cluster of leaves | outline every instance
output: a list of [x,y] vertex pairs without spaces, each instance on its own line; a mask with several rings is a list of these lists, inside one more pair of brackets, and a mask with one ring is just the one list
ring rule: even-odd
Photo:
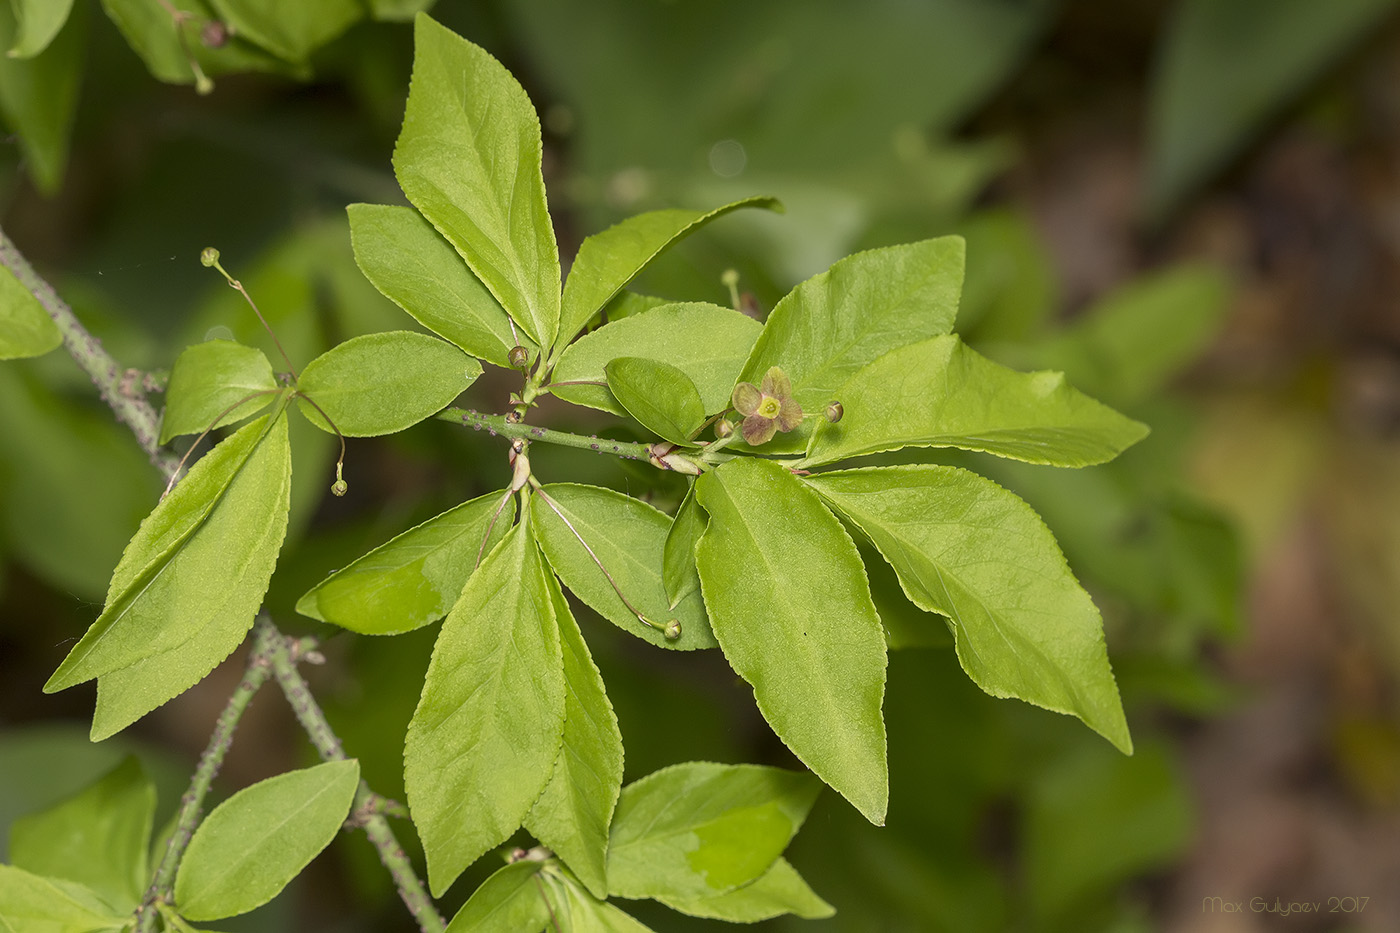
[[[1076,467],[1107,461],[1144,436],[1145,428],[1069,387],[1059,373],[1017,373],[974,352],[951,333],[964,271],[962,241],[950,237],[855,254],[794,288],[761,325],[736,310],[698,302],[670,303],[624,291],[650,261],[687,233],[735,208],[773,205],[755,198],[706,213],[674,210],[642,214],[585,240],[564,281],[541,176],[539,122],[521,86],[487,53],[419,15],[413,82],[393,165],[412,207],[357,205],[349,209],[356,256],[368,279],[440,338],[398,331],[350,340],[280,381],[262,353],[225,340],[190,347],[173,368],[162,439],[270,412],[235,432],[201,460],[141,526],[114,573],[103,613],[50,680],[48,690],[98,680],[94,738],[114,733],[198,680],[242,640],[266,591],[285,528],[291,476],[286,411],[293,399],[318,428],[363,436],[399,431],[441,409],[482,372],[478,360],[526,372],[509,425],[518,426],[510,487],[456,507],[376,549],[308,592],[298,606],[307,615],[365,634],[403,633],[445,617],[407,737],[405,783],[436,894],[522,825],[551,851],[507,865],[464,907],[465,927],[508,915],[526,926],[577,915],[580,928],[627,928],[605,897],[653,897],[689,913],[733,919],[826,909],[779,856],[816,795],[811,778],[779,770],[690,763],[622,787],[622,742],[613,711],[562,587],[622,629],[664,649],[718,648],[753,689],[759,710],[796,757],[874,823],[884,822],[888,798],[884,714],[886,636],[856,539],[873,547],[914,605],[945,618],[964,670],[985,691],[1077,716],[1126,752],[1131,746],[1095,610],[1039,517],[1016,496],[971,471],[931,463],[828,469],[847,459],[908,448],[962,448],[1035,464]],[[654,465],[696,478],[674,518],[609,488],[538,482],[530,473],[528,411],[543,394],[630,417],[659,440],[647,448]],[[15,337],[41,350],[53,335]]]
[[[378,20],[405,20],[432,5],[435,0],[310,0],[289,4],[270,4],[261,0],[102,0],[102,8],[155,78],[171,83],[195,85],[203,94],[212,89],[211,77],[229,72],[266,71],[304,78],[310,75],[309,59],[312,53],[369,15]],[[52,194],[62,184],[87,47],[87,5],[69,0],[15,0],[0,7],[0,11],[0,121],[16,132],[37,187]]]
[[[127,930],[150,882],[151,868],[161,857],[173,825],[153,839],[156,789],[135,757],[129,757],[96,782],[51,807],[14,821],[9,838],[10,865],[0,865],[0,919],[10,929],[97,933]],[[158,905],[168,930],[193,931],[187,921],[216,920],[245,913],[271,900],[333,840],[349,814],[360,776],[356,761],[336,761],[276,776],[240,790],[212,811],[194,832],[174,880],[174,903]]]

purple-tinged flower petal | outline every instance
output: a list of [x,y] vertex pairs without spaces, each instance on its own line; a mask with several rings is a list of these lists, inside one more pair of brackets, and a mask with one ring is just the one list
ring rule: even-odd
[[751,446],[759,446],[770,441],[777,431],[777,424],[775,420],[752,415],[745,418],[742,425],[742,432],[745,442]]
[[776,420],[777,429],[784,432],[791,431],[800,424],[804,416],[803,410],[797,402],[789,397],[783,400],[781,408]]
[[741,382],[733,390],[732,401],[735,408],[741,415],[753,416],[762,400],[762,394],[758,388],[751,383]]

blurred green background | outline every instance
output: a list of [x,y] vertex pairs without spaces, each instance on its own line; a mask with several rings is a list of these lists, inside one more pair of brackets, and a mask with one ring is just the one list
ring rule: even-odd
[[[565,258],[585,235],[638,210],[777,194],[788,212],[727,217],[668,254],[638,285],[652,295],[728,303],[721,275],[732,267],[760,309],[849,251],[954,232],[968,238],[968,272],[958,329],[979,350],[1018,367],[1064,369],[1075,385],[1153,426],[1149,440],[1106,466],[1065,472],[968,455],[960,459],[1019,493],[1039,509],[1098,603],[1139,751],[1126,759],[1072,720],[979,693],[957,669],[942,623],[906,602],[889,574],[871,579],[893,645],[888,696],[892,797],[888,826],[878,830],[826,793],[789,856],[839,913],[827,922],[772,920],[763,928],[856,931],[1400,930],[1400,307],[1400,3],[1383,0],[865,0],[663,2],[659,0],[306,0],[293,4],[182,0],[174,6],[235,23],[235,38],[218,51],[187,43],[215,87],[204,96],[160,0],[79,0],[45,51],[0,62],[0,223],[125,365],[159,370],[206,335],[265,342],[238,297],[196,261],[203,246],[218,246],[299,361],[353,334],[416,326],[361,278],[350,252],[345,204],[402,201],[389,167],[413,58],[408,17],[419,7],[497,55],[523,82],[542,115],[550,203]],[[236,657],[196,688],[101,747],[86,743],[91,694],[42,695],[40,685],[96,614],[120,550],[160,491],[153,470],[62,352],[0,367],[0,853],[8,821],[78,788],[135,747],[157,773],[169,810],[240,668]],[[267,605],[281,626],[323,636],[329,663],[310,673],[348,747],[377,791],[400,797],[402,738],[431,648],[432,632],[376,641],[316,627],[290,608],[312,582],[415,522],[506,481],[503,444],[432,421],[386,441],[351,441],[346,501],[327,497],[333,442],[304,428],[295,440],[292,528]],[[793,763],[720,657],[661,653],[587,618],[583,623],[624,730],[628,780],[683,759]],[[284,896],[229,930],[409,930],[411,926],[363,838],[343,838]],[[270,693],[254,702],[224,775],[225,791],[311,759],[282,702]],[[569,450],[540,450],[534,467],[544,479],[600,482],[674,506],[680,490],[650,470]],[[713,928],[646,904],[635,913],[659,931]],[[477,384],[467,405],[497,408],[510,381],[500,373]],[[1284,917],[1248,903],[1322,902],[1323,914]],[[12,4],[0,3],[0,47],[22,40]],[[1211,897],[1246,904],[1243,916],[1212,912]],[[1326,912],[1346,897],[1370,898],[1362,912]],[[460,901],[491,866],[483,863],[451,896]],[[586,430],[626,430],[590,411]]]

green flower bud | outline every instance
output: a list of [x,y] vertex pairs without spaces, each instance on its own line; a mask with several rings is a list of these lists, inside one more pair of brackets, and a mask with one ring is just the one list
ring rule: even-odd
[[844,412],[842,404],[838,401],[833,401],[826,406],[825,414],[827,421],[833,423],[839,422],[843,416]]
[[734,426],[732,422],[726,419],[720,419],[715,426],[715,433],[718,438],[723,438],[728,437],[734,433]]
[[206,267],[212,267],[219,261],[220,253],[216,248],[208,247],[202,251],[200,259],[202,264]]
[[518,345],[511,348],[508,354],[508,360],[511,366],[518,369],[523,369],[527,367],[530,361],[529,352],[525,347]]
[[673,618],[666,624],[663,634],[669,640],[674,641],[680,638],[682,631],[681,622],[677,619]]
[[348,491],[348,483],[342,479],[338,479],[331,487],[331,491],[335,496],[340,497],[344,496]]

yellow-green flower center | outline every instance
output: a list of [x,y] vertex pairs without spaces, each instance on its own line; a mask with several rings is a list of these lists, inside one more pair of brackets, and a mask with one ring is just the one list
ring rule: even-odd
[[761,417],[771,419],[777,417],[781,410],[781,401],[777,398],[769,396],[765,396],[759,404],[755,413]]

